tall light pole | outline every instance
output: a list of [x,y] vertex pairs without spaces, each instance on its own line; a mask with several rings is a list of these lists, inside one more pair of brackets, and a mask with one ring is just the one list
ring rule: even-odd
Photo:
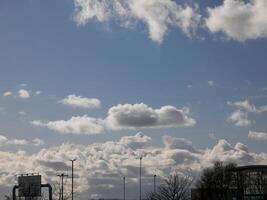
[[73,200],[73,196],[74,186],[74,162],[78,159],[73,159],[69,160],[72,162],[72,192],[71,190],[72,200]]
[[65,177],[69,176],[63,173],[59,175],[56,176],[59,176],[61,180],[61,200],[64,200],[64,190],[63,192],[64,188],[64,177]]
[[125,175],[123,178],[123,200],[125,200]]
[[142,192],[141,186],[142,188],[141,182],[142,184],[141,180],[142,166],[142,157],[140,157],[140,186],[139,191],[140,195],[139,196],[139,200],[143,199],[142,198],[142,197],[141,190]]
[[154,195],[156,191],[156,175],[154,175]]

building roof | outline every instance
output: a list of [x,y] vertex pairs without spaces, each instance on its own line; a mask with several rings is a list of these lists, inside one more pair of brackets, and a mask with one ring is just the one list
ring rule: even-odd
[[267,171],[267,165],[249,165],[245,166],[240,166],[236,167],[231,171],[244,171],[249,170],[253,171],[262,170]]

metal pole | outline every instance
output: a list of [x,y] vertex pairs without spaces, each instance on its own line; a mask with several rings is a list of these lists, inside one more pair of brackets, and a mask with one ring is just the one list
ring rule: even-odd
[[61,188],[60,187],[61,175],[56,175],[58,176],[60,180],[59,181],[59,200],[60,200],[61,196]]
[[123,200],[125,200],[125,175],[123,178]]
[[140,189],[139,193],[140,192],[139,200],[140,200],[142,199],[141,190],[142,192],[141,187],[141,182],[142,184],[141,179],[141,175],[142,169],[141,171],[142,167],[142,157],[140,157],[140,186],[139,191]]
[[61,184],[62,187],[61,192],[62,190],[61,196],[62,194],[61,200],[64,200],[64,195],[63,197],[64,191],[63,193],[64,188],[63,183],[64,185],[63,181],[64,177],[63,179],[64,175],[63,173],[61,176],[61,178],[62,184],[61,182],[62,186]]
[[19,185],[15,185],[13,188],[12,192],[12,196],[13,200],[16,200],[16,189],[20,188],[17,186]]
[[[61,179],[61,200],[64,200],[64,181],[63,181],[65,176],[66,177],[69,175],[65,175],[63,172],[62,174],[58,175]],[[60,198],[60,195],[59,196]]]
[[69,160],[72,162],[72,192],[71,190],[72,200],[73,200],[73,196],[74,186],[74,161],[76,161],[76,159]]
[[156,191],[156,175],[154,175],[154,194]]
[[52,200],[52,186],[49,184],[41,184],[41,187],[47,187],[49,190],[49,200]]

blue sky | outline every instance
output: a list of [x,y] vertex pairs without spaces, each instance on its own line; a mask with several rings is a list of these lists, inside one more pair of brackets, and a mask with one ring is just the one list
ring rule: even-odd
[[[0,134],[10,139],[28,140],[27,145],[14,145],[10,142],[0,147],[2,152],[15,152],[22,150],[28,155],[37,153],[43,148],[51,148],[66,143],[88,145],[98,142],[117,141],[126,136],[134,136],[138,131],[153,139],[150,144],[156,147],[162,147],[162,136],[167,135],[176,138],[184,138],[193,142],[196,147],[202,149],[211,148],[218,143],[218,139],[225,139],[233,145],[239,142],[247,145],[250,151],[259,153],[266,151],[267,128],[266,123],[267,116],[264,108],[267,104],[266,60],[267,44],[267,28],[266,3],[262,0],[234,3],[230,0],[220,1],[175,1],[171,3],[167,0],[157,1],[167,5],[175,6],[186,5],[192,8],[191,18],[196,17],[196,25],[187,27],[186,30],[194,29],[190,34],[183,30],[180,25],[168,25],[164,20],[158,24],[159,18],[148,18],[154,16],[154,10],[147,13],[142,10],[142,6],[155,6],[157,13],[166,12],[170,15],[183,11],[186,7],[180,7],[173,11],[169,8],[161,10],[161,3],[148,5],[140,0],[136,10],[127,11],[122,18],[114,8],[108,7],[96,11],[89,4],[97,4],[92,0],[77,0],[55,1],[27,0],[23,1],[9,0],[1,0],[0,5],[0,65],[1,95]],[[178,120],[172,123],[132,127],[122,124],[114,129],[104,125],[104,130],[96,134],[88,131],[78,134],[72,130],[65,134],[48,126],[48,122],[66,121],[73,117],[88,115],[86,116],[105,121],[108,110],[120,104],[130,106],[142,103],[155,110],[169,105],[178,110],[173,111],[193,119],[195,123],[188,126]],[[96,108],[87,108],[59,103],[70,94],[89,99],[96,98],[101,102],[101,106]],[[233,18],[234,14],[252,16],[254,21],[250,24],[242,17]],[[29,98],[20,97],[18,90],[24,90],[29,93]],[[34,138],[39,138],[43,145],[29,145]],[[182,22],[188,20],[175,15],[172,20]],[[244,4],[250,4],[253,9],[244,11]],[[166,25],[168,29],[163,35],[159,35]],[[149,27],[152,22],[157,24],[156,29]],[[185,107],[189,109],[189,113],[180,111]],[[98,18],[111,10],[104,19]],[[225,17],[224,12],[229,14],[229,22]],[[236,111],[242,112],[237,115],[230,117]],[[137,118],[144,116],[136,111]],[[254,137],[248,137],[249,132],[254,133]],[[235,8],[243,9],[241,14]],[[13,93],[5,96],[6,91]],[[31,123],[38,120],[38,125]],[[76,19],[80,14],[83,18]],[[255,9],[259,10],[257,15]]]

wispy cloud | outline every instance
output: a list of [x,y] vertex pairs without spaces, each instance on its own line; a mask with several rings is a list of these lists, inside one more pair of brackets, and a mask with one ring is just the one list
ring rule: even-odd
[[209,86],[214,86],[214,81],[210,80],[207,82]]
[[233,102],[229,101],[228,100],[227,105],[237,108],[239,110],[234,111],[228,118],[228,121],[235,123],[235,125],[241,127],[245,127],[251,125],[252,121],[248,119],[248,114],[250,113],[254,113],[259,114],[267,111],[267,105],[259,106],[257,106],[253,104],[248,100],[246,99],[247,100]]
[[10,91],[7,91],[3,93],[3,95],[4,97],[11,96],[14,94]]
[[37,120],[32,121],[31,124],[35,126],[44,127],[45,127],[59,133],[66,134],[98,134],[103,132],[104,130],[104,122],[102,119],[98,119],[90,117],[86,115],[82,116],[78,116],[72,117],[68,120],[62,120],[45,122]]
[[229,38],[242,42],[250,39],[267,38],[267,23],[265,19],[267,18],[267,4],[265,0],[251,0],[245,1],[227,0],[223,0],[221,4],[211,7],[206,8],[207,12],[200,13],[197,4],[191,5],[178,3],[177,1],[167,0],[105,0],[101,1],[95,0],[74,0],[75,8],[74,20],[79,24],[85,24],[93,20],[97,20],[98,22],[105,23],[112,20],[116,22],[120,25],[126,28],[133,28],[137,22],[144,23],[148,28],[149,37],[154,41],[160,43],[162,42],[165,36],[171,28],[178,28],[188,36],[191,37],[195,33],[197,29],[203,29],[203,27],[213,33],[222,33]]
[[95,0],[74,0],[75,7],[75,11],[74,20],[79,24],[85,24],[94,19],[100,22],[106,22],[112,20],[118,22],[121,26],[126,27],[132,27],[137,22],[141,22],[147,25],[148,29],[149,37],[154,41],[159,43],[162,42],[164,37],[167,33],[170,27],[178,28],[187,35],[189,36],[193,34],[200,20],[200,16],[197,11],[197,6],[193,7],[188,5],[179,5],[176,1],[168,0],[121,0],[105,0],[101,1]]
[[259,113],[266,112],[267,110],[267,105],[259,106],[257,106],[253,104],[248,100],[242,100],[244,101],[228,102],[227,103],[228,105],[238,107],[236,108],[242,109],[248,112],[255,113]]
[[263,132],[261,132],[249,131],[248,136],[250,139],[255,140],[262,141],[267,140],[267,133]]
[[79,96],[72,94],[73,95],[69,95],[63,99],[58,102],[63,104],[74,107],[89,108],[97,108],[101,107],[101,101],[99,99],[95,98],[90,98]]
[[229,116],[227,120],[230,122],[233,122],[236,126],[241,127],[246,127],[250,125],[251,125],[252,121],[248,119],[247,113],[243,112],[239,110],[234,111],[230,116]]
[[39,146],[44,144],[43,140],[42,140],[38,138],[32,139],[34,140],[18,139],[10,139],[2,135],[0,135],[0,146],[11,145],[23,145],[21,146],[26,145]]

